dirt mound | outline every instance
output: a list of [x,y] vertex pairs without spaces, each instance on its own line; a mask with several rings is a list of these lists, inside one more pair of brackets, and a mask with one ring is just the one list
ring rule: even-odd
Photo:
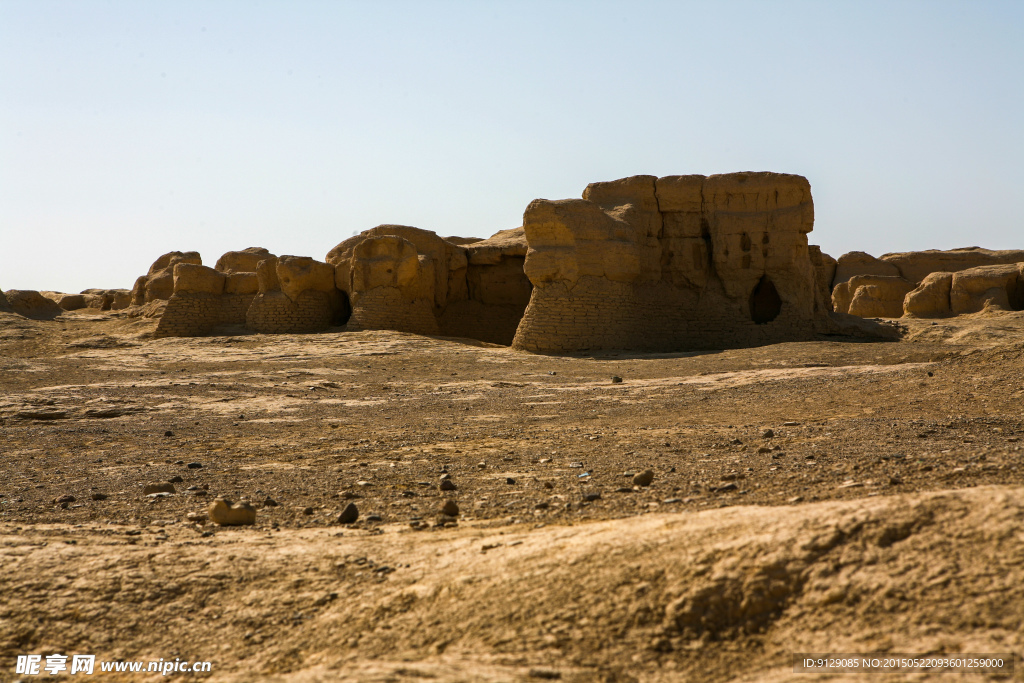
[[1024,538],[1017,532],[1024,512],[1024,488],[988,487],[977,489],[773,508],[739,507],[693,514],[656,515],[573,526],[499,532],[478,528],[425,533],[389,528],[383,535],[325,529],[283,535],[261,530],[220,531],[205,540],[185,529],[152,528],[133,538],[116,527],[3,529],[2,591],[7,597],[0,635],[4,657],[26,652],[105,652],[112,658],[154,659],[172,652],[214,662],[214,680],[279,673],[279,680],[316,680],[327,674],[347,680],[387,680],[404,669],[434,680],[465,680],[464,672],[492,671],[496,680],[527,680],[547,675],[565,680],[728,680],[760,672],[790,678],[791,652],[868,651],[1003,652],[1022,648],[1019,625],[1024,618]]

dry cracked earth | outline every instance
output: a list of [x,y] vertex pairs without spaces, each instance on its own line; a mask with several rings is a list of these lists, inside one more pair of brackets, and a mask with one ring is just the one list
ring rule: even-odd
[[[1024,313],[990,313],[944,321],[905,321],[903,342],[861,343],[840,339],[703,353],[539,356],[477,342],[385,332],[260,336],[233,330],[201,339],[150,339],[153,320],[76,311],[47,322],[0,314],[0,680],[39,680],[14,673],[18,654],[92,653],[100,660],[205,659],[212,672],[176,676],[222,681],[799,681],[864,679],[793,672],[793,653],[1024,653]],[[250,501],[257,510],[255,526],[218,527],[202,518],[217,496]],[[872,680],[962,680],[963,674],[873,675]],[[104,673],[103,680],[157,680],[162,675]],[[340,524],[339,513],[351,502],[360,512],[356,523]],[[146,495],[146,485],[169,483],[174,491]],[[458,514],[441,514],[445,502],[454,502]],[[1024,680],[1020,660],[1012,679]]]

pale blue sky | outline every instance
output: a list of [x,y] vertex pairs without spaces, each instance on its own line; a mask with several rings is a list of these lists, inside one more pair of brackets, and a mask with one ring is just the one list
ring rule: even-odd
[[224,251],[262,245],[276,253],[323,256],[349,235],[382,223],[410,224],[446,235],[485,236],[519,224],[531,199],[578,197],[588,182],[626,176],[766,170],[803,174],[811,181],[817,217],[811,240],[830,254],[958,247],[1024,248],[1024,2],[835,2],[568,2],[505,2],[95,1],[0,0],[0,287],[77,291],[87,287],[129,287],[157,256],[171,250],[198,250],[209,265]]

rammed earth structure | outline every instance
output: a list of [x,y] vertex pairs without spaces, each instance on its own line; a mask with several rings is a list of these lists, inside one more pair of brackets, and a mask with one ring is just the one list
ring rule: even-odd
[[874,336],[880,330],[831,312],[831,289],[837,263],[806,240],[815,220],[809,181],[798,175],[747,172],[720,175],[638,176],[588,185],[581,199],[536,200],[527,207],[522,227],[497,233],[489,239],[444,237],[410,226],[382,225],[351,237],[333,248],[322,263],[306,257],[277,257],[257,247],[224,255],[214,269],[202,266],[198,254],[177,252],[163,256],[135,286],[137,304],[170,296],[156,336],[205,335],[219,325],[236,324],[265,333],[315,331],[347,323],[347,330],[387,329],[421,334],[466,337],[536,352],[570,352],[601,349],[671,351],[722,348],[811,339],[822,332]]

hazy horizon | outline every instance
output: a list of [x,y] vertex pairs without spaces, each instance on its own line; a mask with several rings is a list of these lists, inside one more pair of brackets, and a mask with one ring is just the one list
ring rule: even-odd
[[0,1],[0,287],[76,292],[89,287],[128,288],[163,252],[195,250],[209,266],[225,251],[260,245],[275,253],[323,257],[337,242],[379,224],[399,222],[448,235],[484,237],[521,224],[522,212],[532,199],[578,197],[589,182],[630,176],[767,170],[805,175],[812,185],[816,221],[809,240],[834,256],[855,250],[873,253],[963,247],[1024,248],[1024,125],[1024,3],[885,2],[646,2],[197,2],[153,3]]

